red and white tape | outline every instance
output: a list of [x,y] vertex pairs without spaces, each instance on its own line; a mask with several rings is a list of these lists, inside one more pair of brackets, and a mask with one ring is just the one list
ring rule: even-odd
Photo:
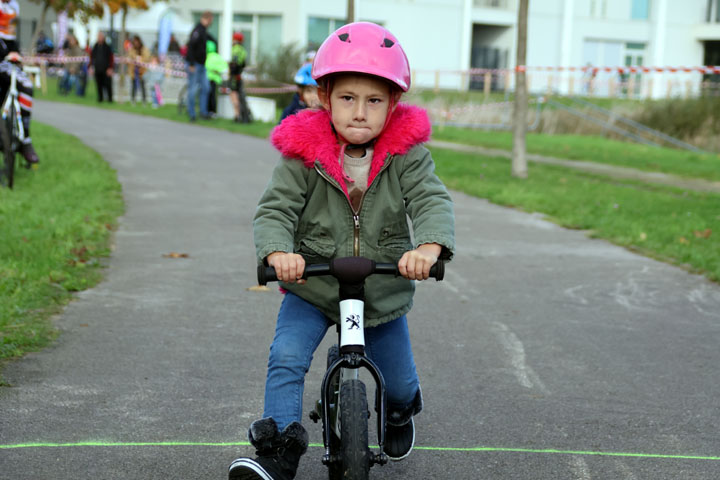
[[673,73],[691,73],[696,72],[706,74],[720,74],[720,66],[705,66],[683,67],[685,66],[676,67],[668,66],[664,67],[642,66],[593,67],[595,66],[575,67],[565,67],[559,66],[555,67],[529,66],[520,66],[516,67],[516,71],[528,71],[532,70],[541,71],[556,71],[561,72],[565,71],[574,72],[589,72],[596,73],[600,72],[613,73],[662,73],[666,72]]
[[[184,62],[170,62],[166,60],[161,64],[153,64],[142,62],[126,57],[119,56],[114,60],[119,64],[138,65],[144,68],[155,71],[162,70],[167,75],[177,78],[187,78],[186,65]],[[55,64],[78,63],[83,63],[89,61],[89,56],[75,57],[52,55],[38,55],[24,57],[24,62],[30,64],[44,64],[51,63]],[[263,94],[286,93],[297,91],[296,85],[282,83],[279,87],[251,87],[245,88],[245,92],[253,94]]]

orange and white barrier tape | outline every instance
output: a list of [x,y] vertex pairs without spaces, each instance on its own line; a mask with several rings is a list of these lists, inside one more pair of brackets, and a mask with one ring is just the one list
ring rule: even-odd
[[630,73],[691,73],[695,72],[705,74],[720,74],[720,66],[700,66],[688,67],[682,66],[676,67],[668,66],[664,67],[644,66],[631,66],[599,67],[590,66],[580,67],[569,67],[555,66],[557,67],[528,66],[518,65],[515,70],[519,72],[532,70],[539,71],[556,71],[561,72],[565,71],[574,72],[589,72],[596,73],[600,72],[625,74]]
[[412,72],[426,74],[430,73],[441,74],[451,74],[480,75],[489,73],[492,74],[511,74],[515,72],[527,72],[531,71],[550,72],[585,72],[630,73],[691,73],[695,72],[705,74],[720,74],[720,66],[696,66],[690,67],[680,66],[676,67],[672,66],[659,67],[649,66],[618,66],[612,67],[606,66],[602,67],[598,66],[569,67],[557,66],[526,66],[520,65],[514,68],[473,68],[466,70],[443,70],[421,69],[414,69]]
[[[175,78],[187,78],[186,62],[170,62],[166,60],[161,64],[153,64],[145,62],[140,62],[131,58],[122,56],[118,56],[114,58],[117,64],[138,65],[149,70],[157,71],[162,70],[165,74]],[[75,57],[52,55],[37,55],[24,57],[24,63],[44,64],[51,63],[55,64],[78,63],[89,62],[89,56]],[[245,88],[246,93],[260,94],[288,93],[297,91],[296,85],[282,83],[279,87],[253,87]]]

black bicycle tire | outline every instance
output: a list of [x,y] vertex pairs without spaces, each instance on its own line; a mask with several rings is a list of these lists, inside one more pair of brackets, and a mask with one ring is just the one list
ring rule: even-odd
[[186,109],[187,97],[187,86],[186,84],[181,87],[178,97],[177,110],[180,115],[184,113]]
[[[333,462],[328,465],[328,470],[329,480],[343,480],[343,473],[342,464],[339,462]],[[325,427],[330,429],[330,449],[331,455],[340,455],[341,442],[331,425]],[[327,357],[327,369],[340,357],[339,348],[338,344],[335,344],[328,348]],[[332,381],[331,392],[338,392],[339,374],[330,380]],[[334,395],[331,403],[337,405],[339,395]],[[331,414],[331,419],[337,418],[333,411]]]
[[343,381],[340,388],[341,442],[341,462],[343,478],[347,480],[368,480],[371,463],[371,454],[368,444],[368,408],[366,392],[366,387],[362,381],[355,379]]
[[15,154],[12,143],[13,144],[10,131],[8,131],[8,118],[6,120],[0,123],[0,141],[2,142],[3,158],[3,163],[2,170],[0,173],[0,184],[11,189],[13,188],[14,180],[15,158]]

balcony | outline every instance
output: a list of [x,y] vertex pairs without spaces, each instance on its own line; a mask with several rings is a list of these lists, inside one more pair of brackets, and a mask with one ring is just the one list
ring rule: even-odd
[[516,0],[473,0],[473,4],[475,8],[488,9],[515,10],[516,6]]
[[472,21],[476,24],[480,24],[510,27],[516,25],[517,15],[517,0],[473,0]]

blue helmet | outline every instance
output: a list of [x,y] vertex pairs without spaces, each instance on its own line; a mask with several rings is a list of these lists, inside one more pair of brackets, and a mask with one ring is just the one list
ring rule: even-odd
[[317,86],[317,82],[312,78],[311,73],[312,65],[309,63],[300,67],[294,77],[294,83],[298,85],[305,86]]

